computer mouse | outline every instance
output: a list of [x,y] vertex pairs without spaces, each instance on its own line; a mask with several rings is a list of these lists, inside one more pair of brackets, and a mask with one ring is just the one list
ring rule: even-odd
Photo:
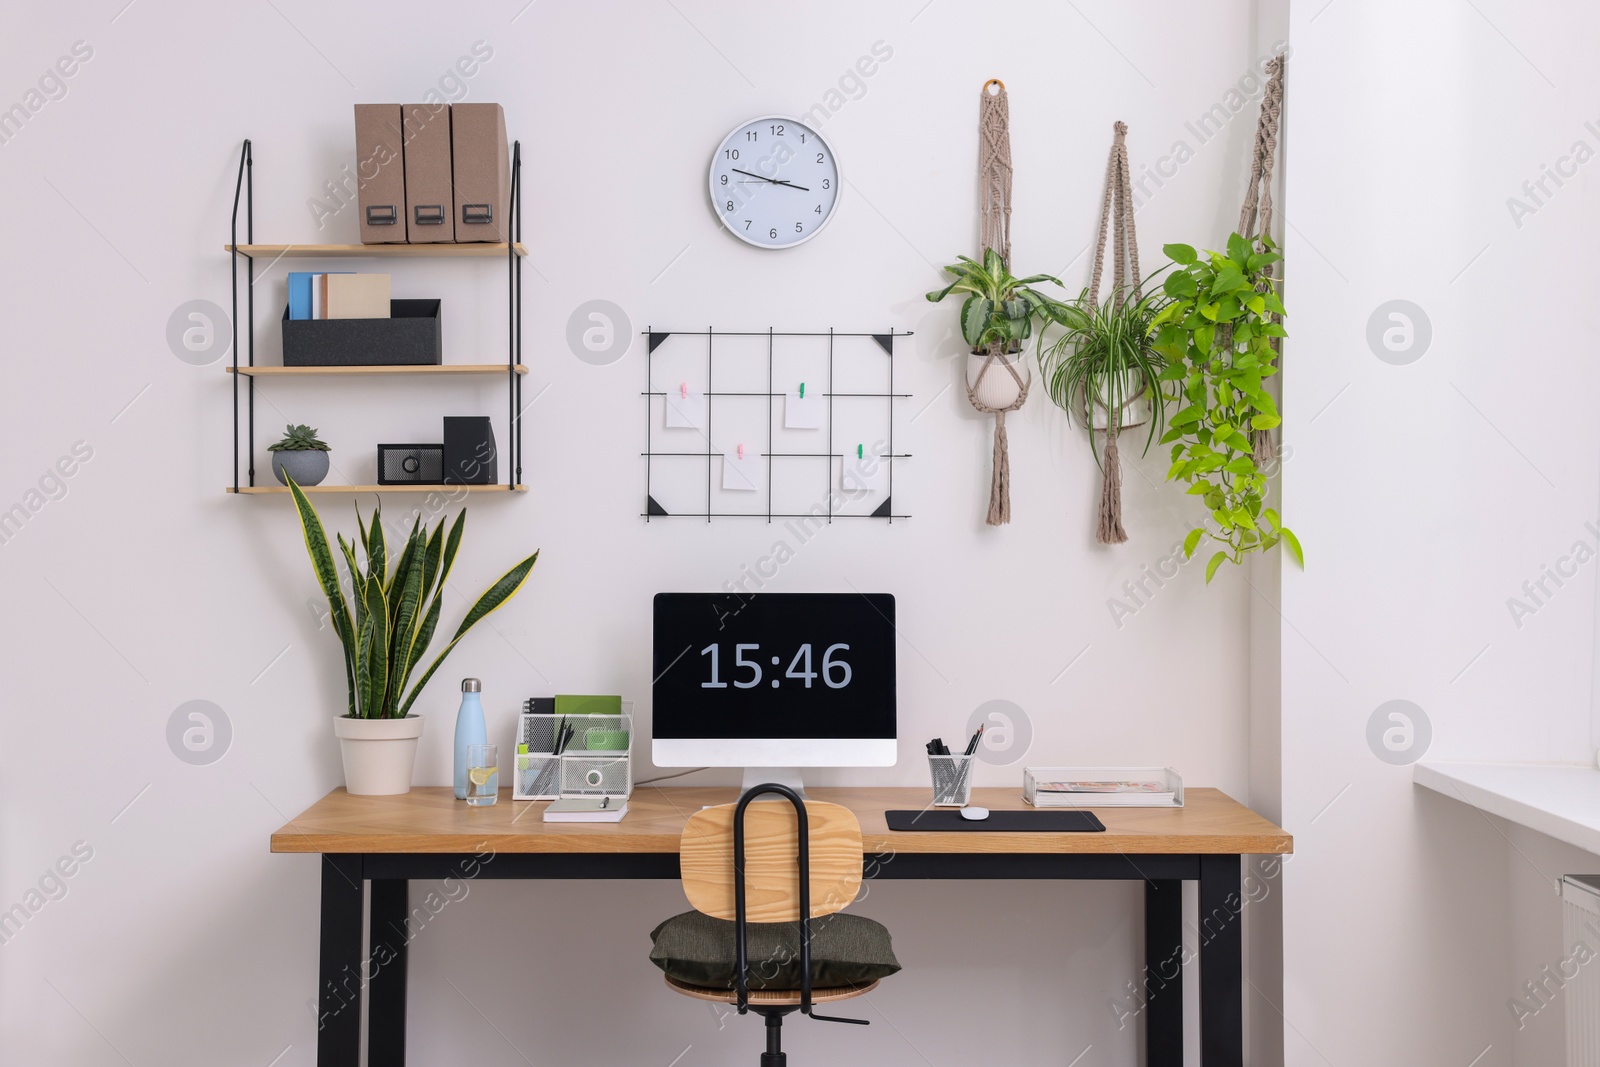
[[960,809],[961,816],[965,819],[971,821],[981,821],[985,820],[989,817],[990,813],[988,809],[980,806],[967,806]]

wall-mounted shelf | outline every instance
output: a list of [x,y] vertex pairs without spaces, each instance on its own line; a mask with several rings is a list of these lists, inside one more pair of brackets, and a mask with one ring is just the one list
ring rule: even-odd
[[[360,256],[365,257],[424,258],[494,258],[507,256],[509,246],[505,243],[432,244],[328,244],[324,245],[300,244],[244,244],[237,247],[239,254],[270,259]],[[526,247],[518,241],[511,246],[519,258],[527,255]],[[224,244],[223,250],[230,253],[236,250],[233,244]]]
[[[521,383],[529,368],[520,360],[522,323],[521,266],[527,250],[521,242],[520,142],[510,145],[510,191],[505,223],[510,242],[446,244],[256,244],[253,238],[253,146],[246,138],[241,147],[229,239],[222,249],[230,255],[232,303],[231,386],[233,401],[233,480],[227,491],[235,495],[287,494],[287,488],[273,485],[256,486],[255,447],[255,387],[257,378],[282,377],[321,378],[350,375],[505,375],[508,420],[500,459],[506,482],[494,485],[307,486],[307,492],[338,493],[451,491],[525,493],[522,477]],[[357,257],[437,259],[500,259],[507,264],[508,323],[507,362],[502,364],[371,365],[328,367],[255,366],[254,358],[256,261],[270,263],[282,258]],[[241,294],[239,274],[241,259],[246,267],[246,284]],[[246,326],[242,352],[239,332],[241,318]],[[242,220],[245,242],[239,241]]]
[[[224,367],[225,373],[257,377],[369,375],[447,375],[456,374],[479,375],[505,375],[508,370],[507,364],[440,364],[436,365],[350,366],[325,366],[303,367],[265,366]],[[528,368],[521,363],[509,368],[519,375],[528,374]]]
[[[422,492],[461,493],[520,493],[528,491],[525,485],[510,486],[499,483],[487,485],[474,484],[470,485],[453,484],[375,485],[353,486],[335,485],[302,486],[302,491],[308,494],[418,493]],[[288,494],[290,490],[285,486],[273,485],[269,486],[258,486],[226,487],[225,492],[230,494],[255,495]]]

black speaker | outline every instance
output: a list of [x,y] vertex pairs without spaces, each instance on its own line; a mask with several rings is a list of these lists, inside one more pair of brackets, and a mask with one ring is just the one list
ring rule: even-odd
[[378,456],[378,485],[413,484],[444,484],[444,446],[439,444],[379,444],[377,448]]
[[448,417],[444,417],[444,481],[449,484],[479,485],[498,482],[495,441],[490,419],[486,416]]

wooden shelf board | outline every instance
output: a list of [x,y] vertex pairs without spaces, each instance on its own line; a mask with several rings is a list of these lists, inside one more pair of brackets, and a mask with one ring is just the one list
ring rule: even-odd
[[[438,364],[434,365],[375,365],[299,367],[271,366],[239,367],[236,372],[244,376],[261,377],[366,375],[379,374],[430,375],[446,375],[457,374],[484,375],[505,374],[508,364]],[[527,365],[517,364],[514,371],[521,376],[528,373]],[[235,373],[235,368],[227,366],[223,369],[230,374]]]
[[[245,244],[237,246],[240,252],[254,257],[269,258],[297,258],[363,256],[409,258],[504,258],[508,252],[506,243],[463,243],[457,244]],[[519,258],[527,255],[525,246],[520,242],[514,245]],[[223,244],[224,252],[233,252],[233,245]]]
[[[405,493],[428,492],[455,493],[504,493],[511,492],[522,493],[527,491],[526,485],[518,485],[512,489],[501,483],[490,485],[450,485],[428,484],[404,485],[364,485],[360,486],[330,485],[303,486],[302,490],[307,494],[330,493],[354,494],[359,493]],[[256,495],[289,494],[287,486],[269,485],[254,486],[224,487],[227,494]]]

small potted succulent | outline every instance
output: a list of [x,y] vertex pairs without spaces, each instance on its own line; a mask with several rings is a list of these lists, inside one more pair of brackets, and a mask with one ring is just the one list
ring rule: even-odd
[[329,470],[328,445],[319,438],[315,429],[303,424],[287,425],[284,437],[269,446],[272,470],[279,483],[287,485],[290,476],[295,483],[305,486],[315,486],[325,478]]

